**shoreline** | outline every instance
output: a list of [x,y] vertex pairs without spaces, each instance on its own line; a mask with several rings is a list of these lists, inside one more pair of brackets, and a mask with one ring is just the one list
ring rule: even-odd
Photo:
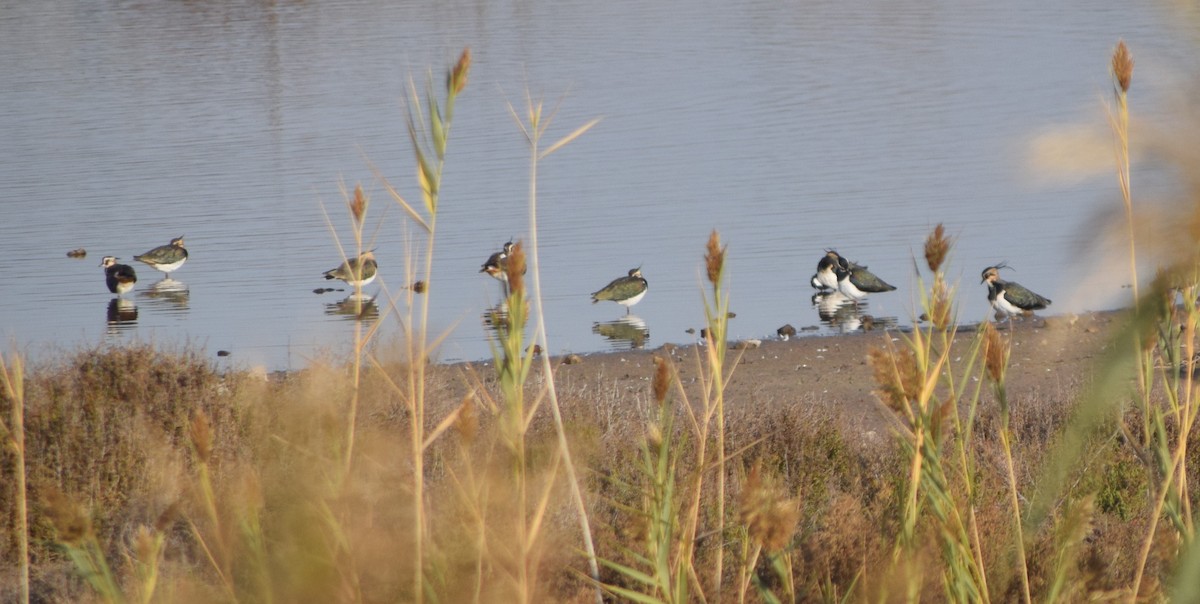
[[[804,404],[833,411],[847,437],[862,443],[887,438],[896,418],[875,396],[876,384],[867,357],[870,348],[902,343],[900,336],[913,330],[892,328],[845,334],[816,335],[767,340],[739,348],[746,340],[731,343],[727,361],[739,361],[725,390],[730,412],[741,412],[759,405],[801,400]],[[1018,319],[1013,325],[1011,355],[1007,380],[1014,402],[1025,396],[1048,396],[1067,404],[1089,380],[1096,355],[1104,350],[1124,311],[1096,311],[1082,314]],[[557,382],[580,388],[598,388],[609,385],[636,397],[648,396],[656,355],[673,359],[685,383],[693,381],[698,371],[698,356],[703,344],[678,345],[667,343],[656,348],[576,354],[550,355]],[[969,347],[980,324],[959,326],[954,346]],[[492,369],[493,360],[454,363],[443,366],[450,371],[464,367]],[[997,326],[1005,337],[1010,333],[1006,324]]]

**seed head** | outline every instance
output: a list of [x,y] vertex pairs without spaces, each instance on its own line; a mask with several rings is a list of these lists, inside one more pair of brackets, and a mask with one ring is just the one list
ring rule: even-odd
[[668,394],[671,383],[670,368],[667,362],[660,357],[655,356],[654,361],[656,368],[653,383],[653,389],[655,400],[661,404],[665,401]]
[[426,282],[422,280],[418,280],[411,285],[411,289],[414,293],[421,294],[425,293],[427,290],[427,286]]
[[211,456],[212,448],[212,432],[210,423],[206,415],[202,412],[198,412],[194,415],[191,427],[191,435],[192,443],[198,459],[202,463],[208,463]]
[[723,247],[720,244],[720,240],[719,233],[714,229],[711,234],[706,246],[705,262],[708,280],[714,285],[718,285],[723,269],[723,265],[727,246]]
[[524,291],[524,283],[523,279],[526,271],[526,256],[523,250],[523,242],[517,241],[513,246],[505,263],[504,268],[508,281],[510,293],[515,295]]
[[879,388],[878,393],[893,410],[908,413],[910,403],[919,397],[922,383],[921,375],[912,351],[906,348],[887,350],[873,346],[868,354],[868,360],[874,372],[874,378]]
[[939,223],[926,239],[924,251],[926,260],[929,267],[932,272],[937,273],[942,265],[946,257],[951,246],[951,241],[945,234],[945,229],[943,224]]
[[1131,82],[1134,64],[1130,51],[1122,39],[1118,43],[1113,53],[1112,60],[1112,70],[1114,79],[1116,84],[1119,89],[1117,94],[1123,94],[1128,92]]
[[991,381],[998,384],[1003,383],[1009,356],[1009,343],[1002,338],[991,322],[985,322],[983,329],[983,339],[985,368],[988,376]]
[[83,508],[56,488],[51,487],[42,497],[44,511],[56,531],[56,539],[62,542],[70,544],[77,544],[88,536],[92,531],[91,518],[84,512]]
[[656,421],[648,421],[645,427],[647,444],[651,447],[652,450],[660,450],[663,440],[663,435],[661,427]]
[[935,329],[943,332],[949,328],[953,314],[952,295],[944,280],[940,275],[935,278],[931,293],[930,306],[928,315]]
[[136,530],[133,537],[134,549],[136,553],[136,559],[143,564],[149,564],[153,562],[157,556],[158,548],[156,536],[150,527],[141,524]]
[[452,94],[456,95],[461,93],[467,84],[468,78],[468,73],[471,61],[471,56],[469,47],[464,49],[458,61],[448,76],[448,89]]
[[368,204],[368,200],[363,190],[361,185],[356,185],[353,197],[348,201],[348,205],[354,220],[356,224],[362,224]]
[[762,479],[761,460],[752,468],[747,478],[740,497],[739,507],[740,517],[751,539],[770,552],[778,551],[786,546],[794,534],[800,518],[798,499],[787,499],[782,490],[771,480]]

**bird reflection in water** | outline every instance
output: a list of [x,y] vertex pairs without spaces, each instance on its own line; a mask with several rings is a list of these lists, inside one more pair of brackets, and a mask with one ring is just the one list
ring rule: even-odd
[[482,322],[489,338],[495,338],[495,342],[502,342],[507,336],[509,332],[509,315],[507,302],[501,302],[484,310],[481,316]]
[[168,276],[152,284],[148,289],[138,291],[137,296],[151,304],[164,306],[178,310],[186,310],[189,304],[190,292],[186,283],[172,279]]
[[650,335],[644,320],[634,315],[627,315],[613,321],[599,322],[594,323],[592,329],[593,333],[600,335],[610,342],[614,350],[635,349],[641,349],[645,347]]
[[812,302],[817,309],[821,322],[841,333],[848,333],[860,330],[865,331],[896,326],[898,322],[897,317],[878,317],[862,312],[867,307],[867,303],[855,300],[836,290],[829,292],[819,292],[813,295]]
[[326,304],[325,315],[338,316],[348,320],[372,320],[379,317],[379,310],[377,306],[375,297],[353,295],[353,294],[340,301]]
[[106,312],[106,322],[110,332],[126,330],[135,327],[138,317],[138,310],[135,302],[122,298],[116,297],[109,300]]

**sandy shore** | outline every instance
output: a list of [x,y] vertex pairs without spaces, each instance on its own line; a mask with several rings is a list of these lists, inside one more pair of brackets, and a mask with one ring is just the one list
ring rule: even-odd
[[[741,358],[726,391],[731,409],[745,410],[779,401],[793,403],[799,400],[833,411],[850,442],[860,439],[874,440],[889,433],[890,413],[879,403],[874,391],[876,387],[867,358],[870,348],[903,343],[904,333],[888,329],[844,335],[794,337],[788,340],[764,340],[754,348],[731,350],[729,359]],[[1095,312],[1081,315],[1026,319],[1014,321],[1008,382],[1010,395],[1019,398],[1023,392],[1066,402],[1076,395],[1091,373],[1095,357],[1108,346],[1111,332],[1121,316],[1115,312]],[[697,354],[703,352],[699,346],[666,345],[656,349],[579,355],[572,364],[563,362],[566,357],[553,357],[560,383],[616,387],[626,393],[648,396],[655,356],[671,355],[677,363],[684,384],[694,383],[697,372]],[[955,358],[961,362],[975,334],[975,326],[962,326],[955,344],[963,350]],[[1007,323],[1000,323],[1001,333],[1008,333]]]

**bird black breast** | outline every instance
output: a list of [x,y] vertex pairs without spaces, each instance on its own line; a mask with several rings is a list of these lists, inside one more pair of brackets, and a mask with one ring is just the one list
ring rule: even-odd
[[988,282],[988,300],[993,303],[999,295],[1003,292],[1003,288],[1002,284],[998,281]]

